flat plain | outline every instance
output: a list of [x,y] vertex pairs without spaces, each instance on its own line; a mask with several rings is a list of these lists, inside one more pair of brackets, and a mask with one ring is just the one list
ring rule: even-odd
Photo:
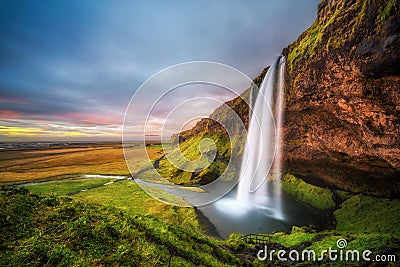
[[[92,144],[81,144],[65,146],[55,146],[27,149],[28,148],[0,150],[0,185],[15,184],[40,181],[53,180],[58,180],[66,178],[73,178],[85,175],[115,175],[128,176],[130,174],[125,161],[122,145],[119,143],[94,143]],[[131,172],[139,171],[148,158],[143,149],[137,148],[130,149],[131,160]],[[161,147],[157,146],[150,146],[146,148],[150,157],[157,157],[161,151]]]

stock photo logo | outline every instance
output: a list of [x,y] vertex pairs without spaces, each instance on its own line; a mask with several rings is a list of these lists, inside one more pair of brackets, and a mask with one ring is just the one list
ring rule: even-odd
[[[277,139],[275,117],[271,106],[275,105],[270,99],[275,96],[264,94],[250,78],[236,69],[223,64],[212,62],[189,62],[170,67],[155,74],[142,84],[133,95],[125,114],[123,130],[123,145],[125,158],[129,169],[133,170],[137,163],[131,151],[138,148],[132,144],[140,141],[143,153],[147,154],[149,160],[141,163],[142,172],[138,174],[131,171],[132,175],[143,190],[158,200],[177,206],[201,206],[214,202],[228,193],[241,180],[247,180],[246,194],[257,190],[264,185],[264,178],[271,168],[275,156]],[[162,156],[149,154],[146,145],[152,142],[160,142],[163,150]],[[278,72],[283,57],[278,57],[275,69]],[[219,107],[211,116],[209,110]],[[258,175],[261,168],[265,175]],[[226,96],[233,101],[226,102]],[[190,136],[191,142],[185,142]],[[235,109],[238,105],[242,109]]]
[[273,249],[269,250],[266,244],[263,249],[259,250],[257,254],[257,259],[261,261],[273,261],[277,260],[283,262],[289,261],[294,262],[306,261],[308,262],[325,261],[327,260],[331,262],[358,262],[362,261],[367,262],[396,262],[396,255],[392,254],[375,254],[369,249],[362,250],[356,249],[346,249],[348,243],[346,239],[340,238],[336,240],[336,247],[329,247],[320,251],[317,251],[313,249],[304,249],[301,251],[294,249],[288,250],[277,250]]

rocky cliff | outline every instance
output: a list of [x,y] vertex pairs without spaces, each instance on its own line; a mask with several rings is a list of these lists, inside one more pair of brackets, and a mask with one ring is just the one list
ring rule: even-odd
[[330,185],[349,190],[388,195],[399,194],[400,146],[400,26],[399,5],[398,1],[324,0],[319,4],[317,20],[295,42],[282,51],[287,58],[285,111],[286,121],[284,129],[284,156],[287,168],[306,179],[316,182],[320,178]]
[[[324,0],[319,4],[317,19],[296,41],[282,51],[287,58],[286,79],[283,156],[285,169],[311,183],[356,192],[363,192],[377,195],[396,196],[400,194],[400,53],[400,26],[399,3],[395,0]],[[193,129],[180,133],[181,142],[189,144],[198,136],[215,135],[216,132],[223,132],[220,126],[212,120],[221,121],[228,119],[224,111],[226,107],[221,106],[210,117],[199,122]],[[237,112],[247,127],[249,121],[248,108],[240,97],[226,103]],[[223,168],[214,169],[211,179],[205,171],[203,176],[192,175],[192,181],[212,181]],[[227,150],[227,139],[218,134],[219,145]],[[226,162],[229,154],[225,152],[217,155],[217,161]],[[254,81],[258,86],[266,72],[266,68]],[[245,91],[242,97],[248,97],[249,91]]]

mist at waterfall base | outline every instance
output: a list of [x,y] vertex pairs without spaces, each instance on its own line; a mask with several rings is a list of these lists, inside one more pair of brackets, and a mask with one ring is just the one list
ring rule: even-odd
[[[262,208],[258,208],[255,204],[252,208],[245,207],[245,204],[240,204],[236,201],[237,191],[237,186],[232,191],[223,198],[211,204],[199,207],[198,208],[209,221],[202,223],[209,235],[214,235],[227,239],[231,233],[252,234],[266,234],[281,231],[290,231],[293,226],[306,226],[313,225],[319,228],[327,226],[327,221],[319,211],[308,206],[284,194],[280,196],[281,205],[284,216],[284,221],[275,217],[269,212]],[[267,193],[273,194],[272,187],[269,187]]]
[[[259,210],[270,217],[280,220],[284,219],[281,207],[280,179],[281,173],[280,166],[281,156],[280,135],[282,123],[284,79],[285,63],[285,58],[280,55],[270,67],[263,80],[258,91],[251,93],[252,101],[251,117],[248,129],[246,141],[240,171],[239,181],[235,198],[225,198],[217,203],[217,207],[223,212],[233,213],[239,216],[243,216],[255,210]],[[267,176],[274,178],[267,182]]]
[[[283,99],[285,58],[281,55],[271,66],[262,82],[253,107],[240,172],[237,196],[236,201],[239,205],[243,205],[247,209],[262,209],[269,213],[269,215],[278,219],[283,219],[283,215],[281,211],[280,196],[280,178],[281,173],[280,166],[281,157],[280,134],[281,130],[283,106],[282,105]],[[273,182],[267,182],[267,177],[270,173],[272,169],[271,175]],[[274,188],[268,192],[269,187]]]
[[214,203],[200,208],[203,213],[215,227],[220,236],[226,238],[233,232],[237,232],[245,234],[254,233],[270,233],[276,231],[289,231],[293,225],[299,226],[304,225],[323,225],[325,220],[317,211],[287,196],[281,194],[281,137],[284,85],[285,60],[284,56],[279,56],[271,66],[262,82],[254,101],[242,162],[238,185],[227,195]]

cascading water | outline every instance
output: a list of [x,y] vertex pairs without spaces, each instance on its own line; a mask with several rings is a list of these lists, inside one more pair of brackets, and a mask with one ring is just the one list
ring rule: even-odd
[[244,234],[260,234],[271,233],[275,231],[289,231],[293,225],[325,225],[325,220],[322,215],[293,199],[281,194],[280,182],[281,176],[281,152],[283,109],[284,87],[285,57],[280,56],[270,67],[258,91],[251,95],[258,93],[255,98],[255,103],[251,103],[252,111],[243,154],[238,186],[224,197],[211,204],[199,208],[202,212],[211,222],[221,236],[228,238],[231,233],[238,232]]
[[261,85],[254,105],[252,109],[252,114],[250,122],[242,161],[240,177],[237,194],[237,202],[243,207],[249,209],[255,207],[266,209],[270,215],[276,218],[283,219],[281,207],[280,181],[281,175],[281,137],[284,84],[285,58],[283,56],[279,56],[269,69]]
[[233,147],[239,150],[243,148],[243,153],[240,172],[239,183],[235,188],[223,197],[210,204],[199,207],[201,211],[209,220],[212,224],[210,233],[219,235],[227,239],[231,233],[254,234],[260,234],[271,233],[275,231],[289,231],[293,225],[324,225],[325,221],[322,215],[302,204],[282,194],[280,189],[281,167],[281,133],[283,113],[285,58],[281,55],[270,67],[259,89],[250,94],[255,99],[254,103],[250,103],[252,110],[249,127],[247,133],[246,139],[243,143],[244,147]]

